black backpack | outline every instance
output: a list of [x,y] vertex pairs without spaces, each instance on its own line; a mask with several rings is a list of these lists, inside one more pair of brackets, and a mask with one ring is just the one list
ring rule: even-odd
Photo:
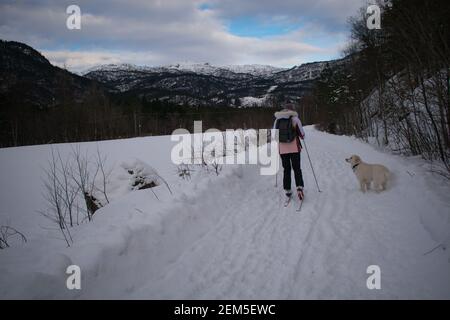
[[296,137],[296,132],[292,123],[292,116],[288,117],[290,118],[282,118],[277,120],[276,129],[280,130],[279,131],[279,142],[286,143],[292,142]]

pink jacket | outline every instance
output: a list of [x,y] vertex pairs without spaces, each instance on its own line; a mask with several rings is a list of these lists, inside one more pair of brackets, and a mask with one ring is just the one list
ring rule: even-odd
[[302,124],[298,116],[297,112],[290,110],[284,109],[274,114],[276,118],[273,126],[274,130],[278,119],[284,119],[288,118],[292,116],[292,121],[295,128],[297,132],[297,137],[292,142],[288,143],[279,143],[279,154],[295,153],[301,151],[301,144],[299,138],[305,138],[305,133]]

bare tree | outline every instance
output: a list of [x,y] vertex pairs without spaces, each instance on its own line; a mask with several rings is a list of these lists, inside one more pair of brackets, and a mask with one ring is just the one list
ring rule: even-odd
[[[91,221],[94,213],[104,204],[94,196],[95,191],[100,191],[105,198],[105,202],[109,204],[109,199],[107,193],[107,188],[108,178],[111,172],[105,165],[106,157],[102,156],[98,147],[96,160],[92,162],[89,161],[87,153],[82,153],[81,148],[77,146],[72,148],[72,152],[67,159],[63,159],[60,152],[51,148],[51,158],[48,163],[48,167],[44,169],[46,175],[43,183],[44,187],[43,195],[48,205],[47,209],[39,212],[51,221],[57,224],[68,246],[72,245],[73,241],[69,228],[79,223],[79,216],[81,211],[84,215],[84,219]],[[97,187],[97,177],[100,172],[101,176],[101,187]]]
[[83,154],[79,145],[72,149],[72,156],[75,163],[75,167],[72,173],[72,179],[77,186],[78,186],[84,200],[86,210],[85,210],[87,219],[91,222],[92,217],[96,210],[100,208],[98,200],[94,197],[93,192],[95,188],[95,179],[100,169],[97,161],[96,166],[93,171],[94,172],[93,176],[90,172],[88,155],[85,153]]
[[217,177],[222,169],[222,165],[220,165],[215,159],[211,165],[213,167],[214,171],[216,173]]
[[11,237],[19,237],[22,242],[27,242],[26,236],[14,228],[9,226],[3,225],[1,226],[0,227],[0,249],[4,249],[8,247],[10,247],[9,242],[8,242]]
[[110,203],[107,195],[107,191],[106,189],[108,180],[110,175],[112,171],[112,169],[106,170],[105,168],[105,164],[107,160],[107,157],[101,155],[98,145],[97,146],[97,166],[99,169],[102,176],[102,187],[100,190],[102,193],[105,199],[106,203]]
[[66,209],[66,213],[68,214],[69,218],[69,223],[72,228],[74,224],[74,212],[75,202],[78,195],[79,187],[73,183],[70,178],[72,174],[72,167],[70,161],[63,161],[59,150],[57,154],[58,155],[59,167],[57,168],[58,172],[57,180],[60,188],[62,192],[62,201]]
[[184,180],[190,180],[191,178],[191,172],[193,171],[189,164],[181,164],[177,166],[177,175]]
[[61,183],[60,176],[61,171],[58,167],[59,163],[54,151],[51,147],[51,155],[52,157],[46,170],[45,168],[46,178],[44,182],[44,198],[47,202],[48,206],[47,210],[39,211],[42,215],[57,224],[68,246],[70,246],[73,241],[69,230],[66,223],[65,217],[68,210],[67,205],[68,201],[63,199],[65,195],[64,188],[64,183]]

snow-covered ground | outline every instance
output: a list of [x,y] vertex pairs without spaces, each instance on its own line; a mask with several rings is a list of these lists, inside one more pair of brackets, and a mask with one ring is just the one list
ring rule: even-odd
[[[113,168],[121,168],[121,163],[139,159],[151,165],[170,184],[174,196],[162,185],[152,189],[159,199],[149,189],[117,194],[110,204],[96,212],[93,221],[73,228],[74,245],[68,248],[45,218],[35,211],[43,209],[42,186],[43,170],[50,155],[50,146],[38,146],[0,149],[0,225],[8,224],[25,233],[28,243],[13,242],[11,247],[0,251],[0,298],[144,298],[235,299],[394,298],[450,298],[450,264],[448,247],[450,243],[450,187],[447,181],[430,173],[425,163],[418,159],[389,155],[353,138],[329,135],[306,127],[307,145],[323,192],[317,192],[305,151],[301,154],[306,186],[306,199],[301,212],[296,212],[296,201],[287,208],[282,207],[281,171],[278,176],[278,189],[273,176],[261,176],[257,165],[225,166],[220,175],[197,168],[190,180],[180,180],[170,159],[170,151],[174,143],[167,137],[155,137],[99,142],[98,146]],[[394,173],[394,180],[388,191],[379,194],[372,192],[361,194],[351,169],[343,159],[357,153],[367,162],[384,164]],[[82,274],[82,289],[69,291],[66,287],[66,267],[72,264],[80,265]],[[368,265],[378,265],[381,269],[381,290],[369,290],[366,286]],[[68,144],[55,145],[64,158],[71,151]],[[95,153],[97,143],[83,143],[83,148]],[[443,243],[447,249],[439,248],[428,254],[424,253]]]
[[267,95],[265,95],[261,97],[251,97],[251,96],[240,98],[240,100],[241,106],[245,107],[249,107],[262,106],[267,100]]
[[268,100],[270,98],[270,94],[279,86],[275,85],[274,86],[270,86],[268,90],[267,89],[267,93],[260,97],[255,97],[249,96],[241,98],[240,97],[240,102],[241,106],[246,107],[250,107],[261,106],[265,104]]

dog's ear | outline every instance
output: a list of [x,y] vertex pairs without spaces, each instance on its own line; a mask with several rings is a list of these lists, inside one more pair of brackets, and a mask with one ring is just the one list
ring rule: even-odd
[[360,157],[358,155],[354,155],[353,157],[355,164],[358,163],[360,163],[362,161]]

